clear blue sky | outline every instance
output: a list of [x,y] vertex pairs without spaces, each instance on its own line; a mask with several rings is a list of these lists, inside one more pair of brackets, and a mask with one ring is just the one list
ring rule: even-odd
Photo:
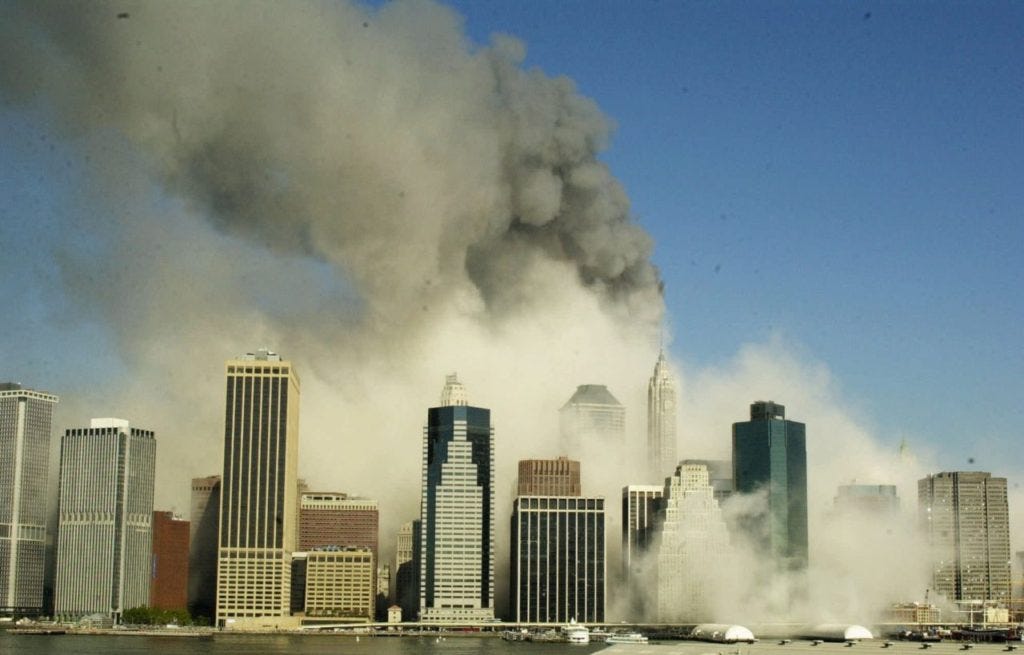
[[[1020,451],[1024,366],[1021,251],[1024,246],[1024,2],[659,2],[551,1],[497,2],[470,0],[454,3],[473,42],[485,45],[493,32],[515,35],[527,45],[526,66],[569,77],[618,125],[604,159],[625,185],[638,220],[653,234],[675,336],[674,353],[690,366],[714,365],[730,358],[742,344],[778,335],[825,364],[886,437],[905,430],[949,451],[952,469],[982,440]],[[8,376],[30,383],[87,370],[99,359],[117,362],[102,326],[60,312],[60,287],[51,263],[34,254],[33,243],[52,240],[74,197],[57,191],[74,186],[82,161],[47,139],[40,115],[3,109],[0,113],[0,287],[8,325],[2,343]],[[65,370],[31,370],[41,360]],[[60,361],[42,353],[63,347]]]
[[675,333],[674,352],[689,364],[702,366],[727,360],[746,341],[763,341],[776,332],[831,368],[841,384],[887,436],[906,431],[949,451],[941,463],[955,469],[969,454],[993,463],[993,457],[972,452],[971,443],[984,440],[1019,449],[1024,391],[1024,300],[1024,4],[1017,2],[514,2],[456,1],[472,40],[485,44],[494,31],[515,35],[527,44],[527,65],[572,78],[618,125],[605,159],[627,188],[639,221],[653,234]]

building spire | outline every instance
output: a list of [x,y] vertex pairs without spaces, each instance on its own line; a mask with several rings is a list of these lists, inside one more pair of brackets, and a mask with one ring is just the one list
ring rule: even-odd
[[464,406],[468,405],[467,393],[465,387],[458,381],[456,372],[446,376],[446,383],[441,395],[441,406],[445,407],[450,406]]

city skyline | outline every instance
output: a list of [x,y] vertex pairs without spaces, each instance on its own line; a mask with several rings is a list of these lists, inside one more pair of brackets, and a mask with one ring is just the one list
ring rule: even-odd
[[[1010,3],[903,5],[866,11],[845,5],[740,8],[734,4],[559,5],[556,20],[538,20],[538,5],[397,3],[273,6],[251,13],[228,1],[209,6],[154,5],[114,20],[99,5],[66,6],[41,2],[0,6],[0,132],[7,147],[0,156],[0,299],[13,310],[0,337],[8,378],[60,395],[52,423],[57,431],[100,415],[126,415],[164,435],[156,476],[156,506],[181,512],[189,506],[189,478],[216,474],[223,443],[223,378],[211,363],[258,345],[286,349],[303,375],[303,448],[295,468],[317,489],[342,489],[379,500],[385,536],[417,512],[418,437],[439,373],[458,369],[494,415],[496,480],[510,479],[516,460],[559,456],[557,411],[578,385],[605,385],[625,407],[624,440],[643,452],[645,385],[661,344],[678,386],[678,459],[722,460],[729,453],[729,425],[748,402],[777,397],[814,428],[807,447],[809,530],[824,524],[837,484],[897,485],[902,515],[912,514],[913,481],[932,471],[977,468],[1011,479],[1024,463],[1015,444],[1024,362],[1016,345],[1021,303],[1015,243],[1021,243],[1022,93],[1010,62],[1020,59],[1024,8]],[[643,465],[587,450],[571,454],[595,480],[626,478],[590,492],[613,500]],[[811,540],[811,562],[841,562],[842,544]],[[1009,485],[1010,506],[1024,503],[1024,489]],[[498,485],[496,508],[511,503],[511,490]],[[1011,538],[1020,548],[1024,527],[1011,519]],[[183,49],[178,34],[202,45]]]

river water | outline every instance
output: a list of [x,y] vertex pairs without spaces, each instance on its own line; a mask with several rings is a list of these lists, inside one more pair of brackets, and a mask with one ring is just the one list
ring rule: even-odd
[[506,642],[498,638],[468,637],[450,637],[440,643],[430,637],[363,637],[358,641],[349,636],[321,635],[218,635],[211,639],[170,637],[67,635],[14,635],[0,633],[0,654],[5,655],[126,655],[132,654],[159,655],[244,655],[282,654],[295,655],[566,655],[569,651],[574,655],[587,655],[603,648],[604,644],[596,643],[585,646],[551,643],[528,643]]

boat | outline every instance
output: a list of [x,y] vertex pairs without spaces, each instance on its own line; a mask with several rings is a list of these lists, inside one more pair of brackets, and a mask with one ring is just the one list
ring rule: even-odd
[[585,625],[579,624],[574,619],[567,625],[562,627],[562,633],[566,641],[571,644],[590,644],[590,631]]
[[604,642],[608,644],[647,644],[649,638],[637,632],[627,632],[625,633],[616,633],[608,635]]

